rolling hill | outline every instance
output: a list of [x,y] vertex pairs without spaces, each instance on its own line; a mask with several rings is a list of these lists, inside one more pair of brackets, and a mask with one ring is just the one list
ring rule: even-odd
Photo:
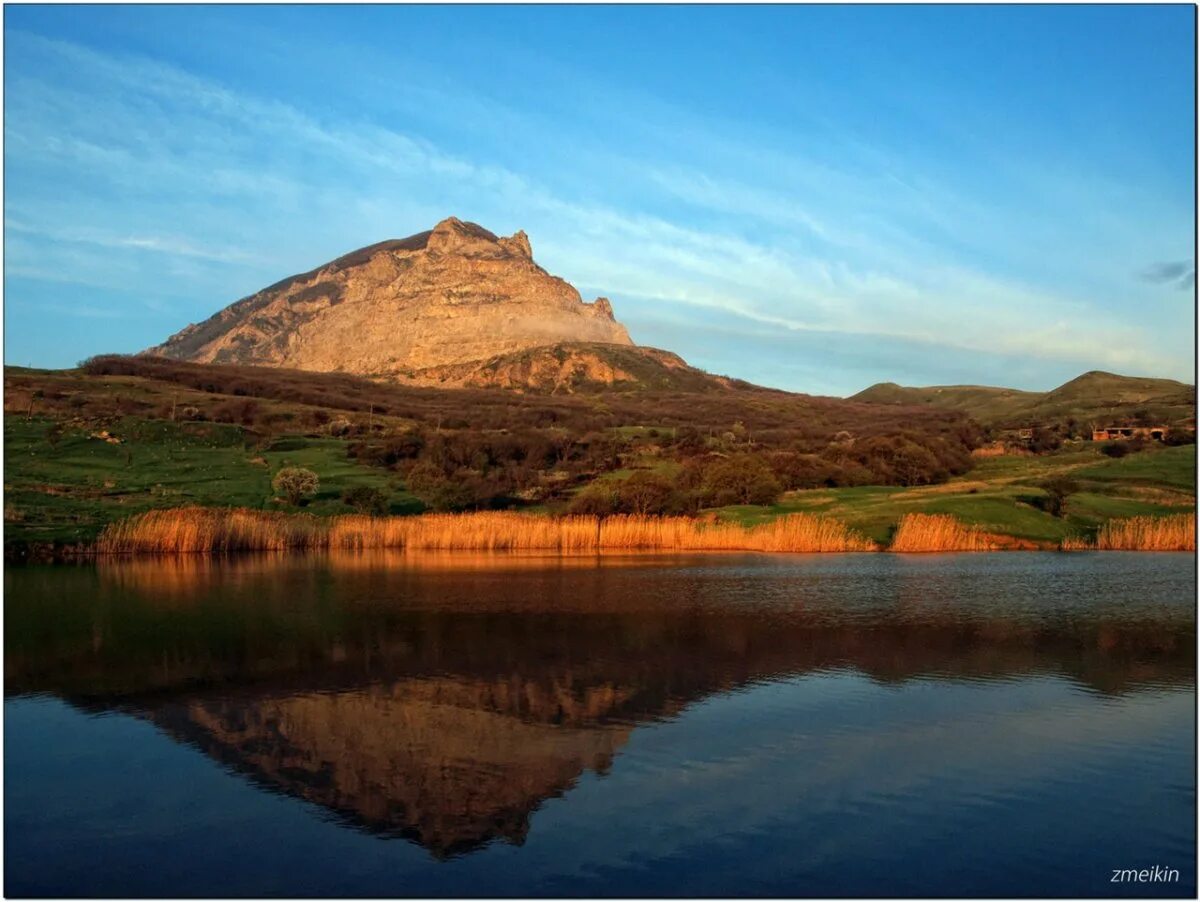
[[999,387],[964,385],[905,387],[892,383],[878,383],[852,396],[850,400],[881,404],[921,406],[965,413],[983,425],[1008,428],[1066,422],[1072,420],[1097,426],[1142,421],[1172,425],[1195,425],[1195,386],[1167,379],[1132,377],[1092,370],[1050,391],[1035,392]]

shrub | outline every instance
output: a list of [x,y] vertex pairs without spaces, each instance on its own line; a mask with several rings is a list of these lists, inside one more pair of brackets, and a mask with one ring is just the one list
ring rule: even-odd
[[1114,441],[1102,445],[1100,449],[1101,453],[1112,458],[1121,458],[1129,454],[1131,449],[1124,441]]
[[440,467],[427,462],[421,462],[412,467],[406,475],[406,485],[409,491],[431,510],[449,512],[490,507],[505,499],[511,487],[500,474],[487,479],[467,470],[459,470],[447,475]]
[[701,487],[704,503],[709,506],[721,506],[733,504],[752,504],[763,505],[772,504],[782,491],[782,486],[771,469],[761,457],[753,454],[741,454],[717,460],[704,467]]
[[1045,511],[1053,516],[1061,518],[1066,516],[1067,510],[1067,500],[1070,495],[1079,491],[1079,484],[1068,477],[1058,476],[1044,482],[1041,486],[1046,495],[1038,499],[1038,505]]
[[620,482],[616,488],[617,501],[621,512],[644,516],[653,514],[657,515],[672,512],[678,507],[675,485],[672,481],[663,475],[647,471],[637,471]]
[[384,516],[390,511],[387,496],[381,491],[374,487],[360,485],[346,490],[342,494],[341,498],[344,503],[361,513],[377,516]]
[[1035,427],[1028,448],[1035,453],[1044,453],[1058,450],[1062,445],[1062,439],[1056,431],[1045,427]]
[[618,508],[618,498],[616,489],[611,483],[595,482],[586,486],[574,495],[568,506],[568,512],[573,515],[584,516],[606,517],[616,513]]
[[344,417],[338,417],[329,420],[324,426],[324,430],[332,437],[343,437],[348,435],[352,432],[353,425],[350,420]]
[[303,500],[316,494],[319,487],[319,475],[309,469],[298,467],[284,467],[276,474],[272,482],[273,489],[285,496],[290,503],[297,506]]
[[1163,439],[1163,443],[1168,446],[1177,446],[1195,444],[1196,436],[1194,430],[1171,428]]

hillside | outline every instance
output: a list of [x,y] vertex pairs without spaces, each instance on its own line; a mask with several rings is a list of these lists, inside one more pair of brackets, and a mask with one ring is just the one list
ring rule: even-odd
[[[905,513],[948,513],[999,534],[1041,544],[1093,531],[1112,517],[1160,516],[1194,509],[1194,448],[1149,448],[1119,459],[1104,455],[1100,443],[1082,442],[1051,455],[971,458],[979,433],[964,413],[933,405],[913,406],[815,397],[763,389],[730,380],[717,388],[707,375],[694,387],[649,388],[650,373],[597,390],[522,393],[470,387],[443,389],[284,369],[192,364],[151,357],[105,357],[70,372],[9,368],[5,372],[5,553],[21,556],[91,542],[106,524],[149,510],[190,505],[295,511],[272,486],[281,468],[302,466],[319,475],[319,490],[302,505],[307,513],[332,516],[357,510],[400,515],[428,510],[521,509],[536,512],[706,512],[746,522],[802,511],[831,515],[878,541],[885,541]],[[1045,481],[1062,474],[1078,481],[1065,518],[1053,516],[1042,505]],[[675,359],[667,357],[658,363],[670,374]]]
[[379,378],[419,379],[420,372],[567,342],[581,342],[633,346],[605,297],[586,304],[571,285],[535,264],[528,239],[522,231],[504,239],[479,226],[452,217],[410,238],[381,242],[350,253],[307,272],[291,276],[234,303],[203,322],[187,327],[146,353],[185,361],[283,367],[316,372],[340,372]]
[[727,390],[733,387],[752,388],[749,384],[708,374],[689,365],[676,354],[653,348],[577,342],[528,349],[477,361],[426,368],[396,375],[396,381],[408,384],[447,387],[493,388],[552,393],[592,392],[613,389],[694,391],[701,392]]
[[[271,478],[283,466],[305,466],[320,475],[320,491],[305,507],[313,513],[344,513],[354,508],[342,496],[355,488],[378,492],[377,506],[391,513],[484,507],[566,508],[580,490],[599,481],[618,485],[634,471],[653,469],[662,505],[691,510],[722,491],[716,477],[738,479],[750,494],[811,482],[937,480],[968,465],[975,430],[961,414],[794,394],[706,376],[671,355],[634,348],[607,348],[609,363],[634,375],[634,381],[577,381],[571,390],[520,393],[468,386],[445,389],[278,368],[183,363],[158,357],[100,357],[75,370],[57,371],[10,368],[5,371],[6,542],[89,542],[106,523],[144,510],[186,504],[279,509]],[[570,345],[562,354],[568,364],[593,352]],[[495,364],[497,373],[524,365],[513,357]]]
[[1089,427],[1144,421],[1148,424],[1195,425],[1195,387],[1169,379],[1129,377],[1098,371],[1090,371],[1048,392],[1034,392],[998,387],[963,385],[905,387],[892,383],[878,383],[853,396],[850,400],[881,404],[922,406],[965,413],[986,426],[1013,427],[1062,423],[1075,420]]

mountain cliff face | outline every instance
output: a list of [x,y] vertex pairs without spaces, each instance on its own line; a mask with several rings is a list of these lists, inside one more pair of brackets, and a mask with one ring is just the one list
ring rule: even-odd
[[587,304],[569,283],[546,272],[534,262],[529,241],[522,231],[506,238],[452,217],[423,233],[362,248],[311,271],[285,279],[227,307],[202,323],[191,325],[146,353],[195,362],[275,366],[422,382],[421,370],[458,365],[566,342],[633,347],[627,332],[614,318],[611,305],[604,297]]

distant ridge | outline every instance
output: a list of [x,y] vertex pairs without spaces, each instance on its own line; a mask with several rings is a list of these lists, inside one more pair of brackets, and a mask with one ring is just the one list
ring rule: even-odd
[[1013,426],[1071,419],[1100,422],[1148,419],[1163,423],[1195,423],[1195,386],[1168,379],[1123,376],[1102,371],[1089,371],[1048,392],[1035,392],[999,387],[960,385],[905,387],[892,383],[878,383],[852,396],[850,400],[884,404],[926,406],[966,413],[984,425]]

